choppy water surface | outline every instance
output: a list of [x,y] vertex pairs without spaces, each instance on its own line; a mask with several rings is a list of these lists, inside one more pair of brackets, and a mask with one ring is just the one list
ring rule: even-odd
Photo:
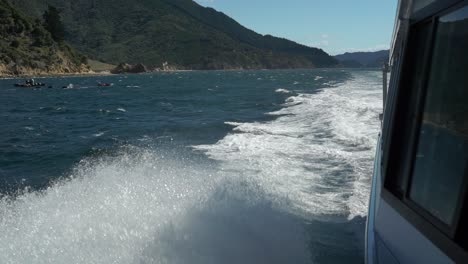
[[[378,114],[381,110],[381,80],[379,71],[337,70],[297,70],[293,71],[189,72],[126,76],[57,78],[39,79],[55,88],[25,89],[11,86],[19,80],[0,80],[0,263],[363,263],[364,229],[374,150],[379,127]],[[112,87],[98,88],[97,81],[114,83]],[[74,84],[72,89],[61,89],[70,84]]]

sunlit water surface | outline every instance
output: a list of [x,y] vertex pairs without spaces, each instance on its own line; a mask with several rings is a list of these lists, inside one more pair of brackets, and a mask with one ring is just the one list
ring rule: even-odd
[[[378,71],[338,70],[188,72],[125,76],[46,78],[38,80],[54,87],[37,89],[14,88],[13,84],[22,80],[0,80],[0,263],[297,263],[363,263],[364,230],[373,158],[379,125],[378,115],[381,110],[381,77]],[[113,83],[112,87],[97,87],[97,81]],[[61,89],[69,84],[73,84],[73,89]]]

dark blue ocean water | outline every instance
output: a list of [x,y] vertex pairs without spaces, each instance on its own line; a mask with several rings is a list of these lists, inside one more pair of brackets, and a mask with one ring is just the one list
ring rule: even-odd
[[[13,84],[20,81],[12,79],[0,80],[0,263],[358,263],[363,262],[363,232],[375,141],[377,136],[380,101],[380,77],[378,71],[336,70],[295,70],[291,71],[241,71],[185,72],[138,75],[45,78],[38,80],[54,87],[37,89],[15,88]],[[97,81],[113,83],[113,87],[97,87]]]

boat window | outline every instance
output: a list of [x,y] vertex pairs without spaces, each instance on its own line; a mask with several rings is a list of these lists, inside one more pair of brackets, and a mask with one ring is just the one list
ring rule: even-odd
[[434,37],[434,47],[432,53],[431,69],[429,73],[426,96],[421,124],[418,132],[419,138],[415,155],[409,197],[412,201],[449,226],[454,226],[462,195],[465,176],[468,172],[468,74],[466,70],[468,66],[468,5],[454,12],[439,18],[437,27]]
[[391,190],[393,194],[402,199],[407,188],[408,176],[406,163],[401,160],[411,160],[411,155],[408,149],[413,141],[412,136],[412,128],[417,122],[418,118],[417,105],[418,95],[423,87],[425,56],[432,28],[432,23],[425,23],[420,25],[413,27],[411,31],[407,55],[403,68],[402,79],[400,83],[401,87],[398,96],[395,118],[398,122],[397,126],[398,128],[393,131],[391,148],[390,153],[390,158],[388,166],[388,175],[393,175],[385,181],[386,188]]

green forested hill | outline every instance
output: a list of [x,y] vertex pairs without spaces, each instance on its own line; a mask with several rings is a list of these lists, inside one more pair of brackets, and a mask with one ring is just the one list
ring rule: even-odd
[[149,66],[159,67],[166,61],[173,67],[189,69],[271,68],[296,68],[329,67],[337,64],[336,60],[321,50],[300,45],[288,40],[258,34],[246,28],[227,16],[213,9],[202,7],[191,0],[46,0],[13,0],[14,4],[32,16],[38,17],[50,3],[61,10],[66,29],[66,40],[92,58],[114,64],[122,62],[133,63],[143,63]]
[[42,25],[42,21],[35,21],[20,12],[12,6],[5,0],[0,0],[0,75],[36,74],[65,73],[73,73],[86,71],[86,58],[81,55],[65,43],[58,43],[54,41],[51,35]]
[[263,36],[251,30],[246,28],[228,16],[211,8],[205,8],[195,3],[191,0],[164,0],[169,3],[178,8],[179,8],[200,21],[227,34],[240,42],[246,43],[261,49],[277,52],[282,52],[304,56],[315,63],[318,67],[329,66],[335,64],[335,62],[332,57],[328,56],[323,50],[315,48],[308,47],[283,38],[274,37],[270,35]]

